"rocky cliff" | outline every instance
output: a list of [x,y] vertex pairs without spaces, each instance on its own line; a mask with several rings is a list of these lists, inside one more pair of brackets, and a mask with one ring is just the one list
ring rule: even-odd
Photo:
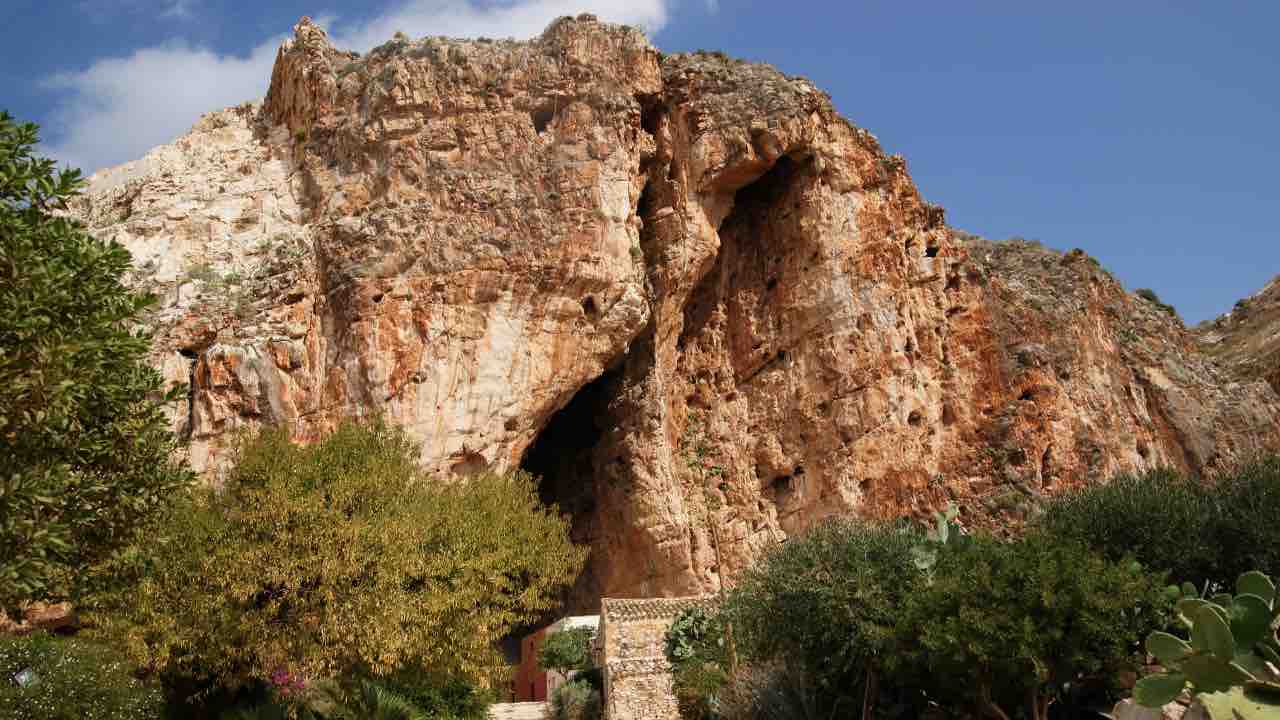
[[1249,297],[1240,300],[1230,312],[1213,320],[1202,323],[1196,327],[1195,331],[1203,349],[1224,364],[1234,376],[1244,381],[1264,380],[1280,393],[1280,276],[1276,276],[1266,287]]
[[829,515],[913,515],[955,499],[978,523],[1018,515],[1035,497],[1125,471],[1163,464],[1205,472],[1280,439],[1280,400],[1271,386],[1222,371],[1174,316],[1130,293],[1082,252],[1062,254],[1022,242],[990,243],[949,230],[942,209],[922,201],[901,157],[886,155],[872,135],[837,116],[827,96],[803,79],[715,54],[661,55],[639,32],[582,17],[560,19],[532,42],[397,38],[363,56],[333,48],[322,30],[304,18],[280,50],[266,100],[205,116],[189,134],[135,162],[97,174],[79,212],[98,234],[120,240],[135,253],[137,280],[165,298],[155,317],[158,366],[195,389],[189,406],[175,416],[196,467],[216,473],[234,429],[266,423],[285,425],[300,442],[321,436],[344,418],[381,413],[421,439],[423,464],[441,475],[523,467],[541,476],[544,495],[573,515],[575,536],[594,550],[578,603],[600,596],[686,595],[715,589],[765,548]]

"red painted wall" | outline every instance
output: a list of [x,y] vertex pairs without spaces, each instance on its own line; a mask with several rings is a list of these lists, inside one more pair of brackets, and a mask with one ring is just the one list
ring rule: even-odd
[[537,661],[539,651],[545,635],[545,628],[523,638],[520,648],[520,662],[516,670],[513,681],[516,701],[521,702],[547,701],[547,673],[539,667]]

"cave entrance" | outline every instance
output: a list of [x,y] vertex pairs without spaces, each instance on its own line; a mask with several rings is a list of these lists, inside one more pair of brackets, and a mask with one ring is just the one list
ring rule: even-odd
[[[623,372],[621,362],[575,393],[568,403],[553,415],[526,451],[520,467],[537,478],[540,500],[547,505],[555,504],[570,520],[572,542],[591,548],[600,537],[597,504],[597,479],[595,452],[602,439],[608,422],[608,406]],[[561,613],[596,613],[599,605],[599,589],[592,566],[598,561],[593,548],[581,575],[564,599]]]

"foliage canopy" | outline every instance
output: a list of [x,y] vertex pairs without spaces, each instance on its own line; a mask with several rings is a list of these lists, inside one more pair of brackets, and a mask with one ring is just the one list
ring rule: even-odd
[[573,627],[550,634],[545,638],[539,651],[538,663],[542,668],[556,671],[567,676],[569,672],[590,670],[595,665],[591,647],[596,631],[590,627]]
[[398,429],[376,422],[367,425],[345,424],[326,439],[309,447],[297,447],[279,430],[267,430],[244,444],[221,492],[211,494],[180,521],[174,534],[183,541],[165,544],[151,571],[102,615],[105,625],[125,642],[141,665],[230,687],[282,673],[307,681],[357,672],[383,676],[416,666],[444,677],[487,679],[501,666],[494,642],[551,607],[582,566],[584,553],[569,542],[567,520],[540,505],[534,483],[526,474],[488,474],[448,483],[434,481],[418,470],[416,448]]
[[150,336],[130,327],[155,298],[131,290],[121,282],[132,258],[119,243],[98,241],[62,211],[83,185],[78,170],[55,171],[53,160],[36,157],[37,128],[0,113],[0,607],[11,612],[27,601],[59,599],[76,594],[75,583],[95,577],[87,569],[125,546],[191,482],[189,472],[170,459],[175,440],[162,410],[179,392],[164,393],[162,377],[145,363]]
[[854,696],[868,669],[883,666],[896,644],[895,631],[899,610],[924,579],[913,562],[913,550],[921,541],[921,535],[886,526],[837,521],[826,523],[770,552],[758,565],[748,571],[725,600],[724,611],[727,621],[732,623],[737,647],[748,659],[792,662],[809,674],[815,686],[835,694],[847,692]]
[[1011,543],[977,536],[969,544],[941,555],[932,582],[912,593],[897,620],[905,656],[931,677],[946,678],[931,693],[941,699],[963,687],[959,700],[971,701],[979,710],[996,717],[1011,717],[1000,710],[1028,703],[1026,717],[1041,720],[1062,687],[1096,675],[1112,677],[1116,671],[1134,666],[1144,630],[1164,624],[1169,601],[1164,600],[1161,577],[1147,572],[1137,563],[1112,563],[1078,546],[1062,543],[1046,534],[1033,533]]
[[1207,581],[1228,589],[1238,576],[1255,569],[1280,575],[1280,457],[1270,456],[1245,463],[1207,482],[1166,469],[1116,477],[1105,484],[1095,485],[1052,499],[1039,526],[1064,542],[1082,544],[1115,561],[1129,555],[1156,571],[1167,571],[1171,580],[1203,586]]

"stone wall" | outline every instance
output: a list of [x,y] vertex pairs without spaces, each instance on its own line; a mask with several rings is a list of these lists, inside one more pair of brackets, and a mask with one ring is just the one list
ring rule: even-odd
[[679,598],[625,599],[604,598],[602,602],[599,642],[603,655],[605,716],[607,720],[674,720],[679,717],[673,688],[672,667],[665,654],[665,634],[675,618],[684,610],[695,607],[710,607],[715,603],[711,595]]

